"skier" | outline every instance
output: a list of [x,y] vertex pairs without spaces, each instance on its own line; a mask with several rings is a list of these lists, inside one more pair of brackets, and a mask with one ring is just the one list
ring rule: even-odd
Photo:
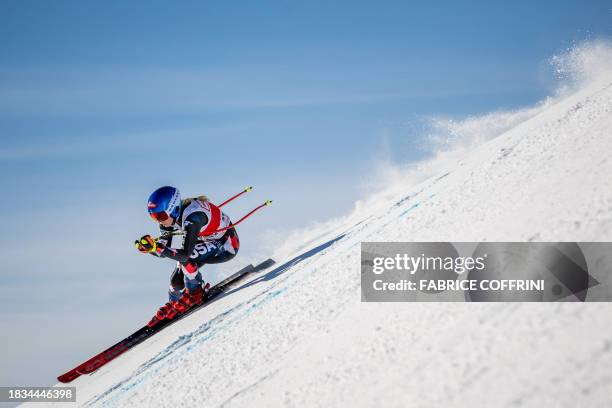
[[[165,319],[182,318],[184,312],[195,306],[202,304],[207,294],[208,284],[202,288],[203,283],[202,274],[197,270],[204,264],[225,262],[235,257],[239,248],[239,242],[235,227],[262,208],[272,204],[272,200],[267,200],[234,222],[219,209],[253,189],[252,185],[218,205],[214,205],[204,196],[182,200],[177,188],[166,186],[158,189],[151,194],[148,201],[148,212],[160,225],[161,237],[154,239],[148,234],[134,242],[139,251],[161,257],[167,257],[177,261],[177,265],[171,274],[169,300],[146,325],[121,341],[58,377],[59,382],[68,383],[85,374],[90,374],[164,328],[165,324],[157,325]],[[262,270],[275,263],[269,259],[255,267],[243,268],[217,284],[207,295],[213,298],[248,276],[253,271]],[[172,235],[184,235],[182,250],[172,248]]]
[[[165,186],[153,191],[148,200],[148,211],[151,217],[160,224],[161,237],[155,240],[149,235],[145,235],[134,243],[140,252],[164,258],[170,258],[178,262],[170,277],[169,301],[159,309],[148,325],[152,326],[163,319],[171,319],[179,313],[183,313],[195,305],[201,304],[210,285],[204,283],[200,269],[204,264],[212,264],[226,262],[235,257],[239,248],[238,236],[228,216],[204,196],[182,200],[178,188]],[[184,232],[183,249],[172,249],[172,233]]]

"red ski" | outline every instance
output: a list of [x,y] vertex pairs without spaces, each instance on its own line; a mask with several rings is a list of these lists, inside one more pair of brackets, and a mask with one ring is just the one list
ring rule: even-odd
[[195,306],[170,320],[165,320],[161,321],[152,327],[146,325],[124,339],[99,354],[56,378],[63,383],[68,383],[82,375],[93,373],[101,367],[162,330],[166,327],[181,319],[206,305],[243,279],[252,273],[260,271],[271,266],[275,263],[271,258],[254,267],[250,264],[210,289],[204,302],[200,305]]

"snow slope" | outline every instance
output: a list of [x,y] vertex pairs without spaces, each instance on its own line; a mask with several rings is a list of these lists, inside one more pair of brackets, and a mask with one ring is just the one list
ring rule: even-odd
[[434,303],[399,303],[377,304],[360,302],[360,241],[612,241],[612,69],[602,73],[570,95],[554,99],[509,130],[479,146],[417,186],[400,183],[358,207],[351,215],[319,227],[305,240],[277,255],[277,266],[264,271],[223,298],[173,326],[93,374],[75,380],[79,405],[120,407],[193,406],[217,407],[270,406],[345,406],[450,407],[486,406],[539,407],[612,406],[612,305],[595,303],[503,304]]

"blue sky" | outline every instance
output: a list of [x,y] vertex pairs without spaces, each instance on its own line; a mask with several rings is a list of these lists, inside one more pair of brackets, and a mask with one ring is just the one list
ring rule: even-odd
[[[44,385],[52,382],[55,374],[134,329],[164,301],[166,281],[173,264],[145,257],[134,251],[132,240],[155,228],[146,215],[145,204],[149,192],[165,183],[178,186],[186,195],[204,193],[219,201],[252,183],[257,190],[228,210],[236,218],[268,197],[275,200],[274,206],[257,215],[241,228],[243,258],[235,260],[235,268],[262,254],[260,240],[266,230],[286,231],[348,212],[356,199],[367,193],[361,182],[374,172],[382,156],[400,164],[420,159],[428,152],[422,148],[423,119],[435,114],[456,117],[533,104],[548,95],[556,84],[547,58],[581,40],[611,36],[610,2],[424,2],[388,1],[366,2],[235,2],[3,1],[0,7],[0,181],[4,195],[0,208],[6,234],[1,239],[2,328],[0,349],[7,350],[7,344],[19,344],[0,370],[0,385]],[[34,348],[32,338],[42,333],[49,341]],[[67,346],[64,340],[66,333],[75,333]]]

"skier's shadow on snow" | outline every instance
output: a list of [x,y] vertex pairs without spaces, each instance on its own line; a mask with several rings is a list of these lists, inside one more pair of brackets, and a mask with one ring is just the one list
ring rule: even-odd
[[336,242],[342,239],[346,234],[342,234],[335,238],[297,256],[284,264],[277,267],[271,271],[235,289],[229,291],[225,294],[227,295],[257,284],[264,281],[268,281],[276,278],[297,264],[311,257],[329,247]]

